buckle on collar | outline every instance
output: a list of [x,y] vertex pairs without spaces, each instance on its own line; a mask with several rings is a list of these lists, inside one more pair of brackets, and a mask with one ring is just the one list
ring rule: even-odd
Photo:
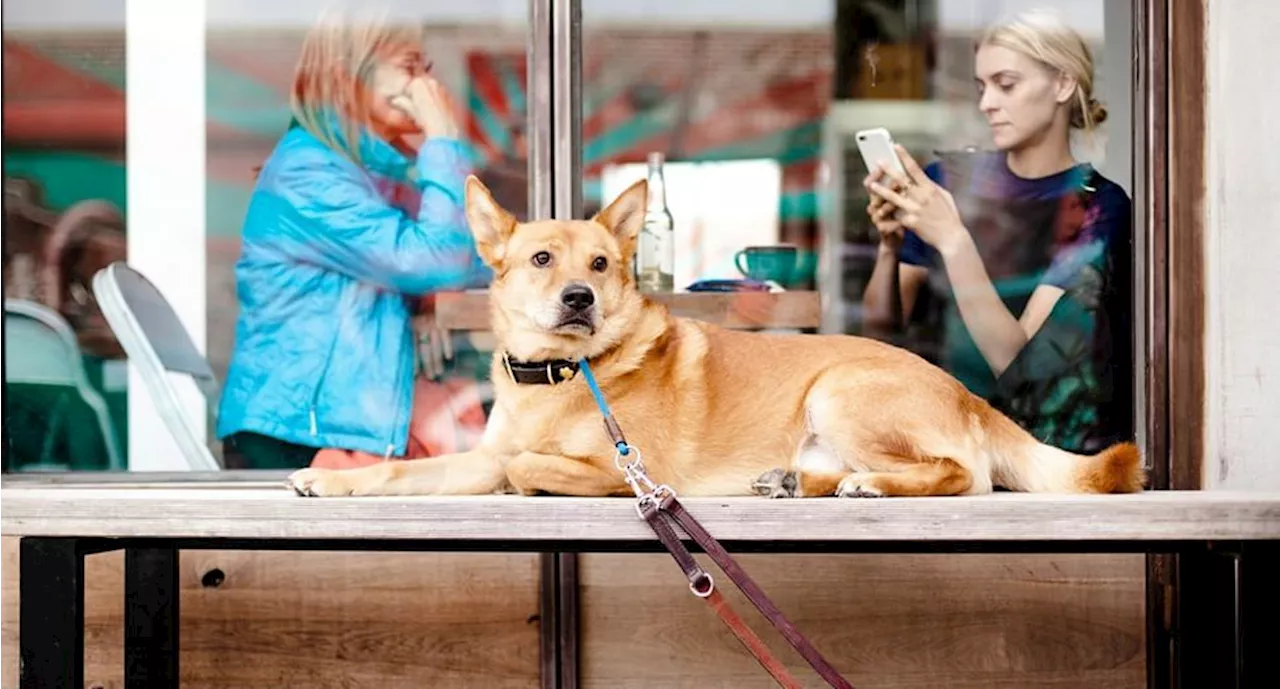
[[567,360],[552,360],[541,362],[513,362],[509,354],[504,352],[502,358],[504,367],[511,380],[518,384],[540,384],[553,385],[573,379],[578,371],[578,363]]

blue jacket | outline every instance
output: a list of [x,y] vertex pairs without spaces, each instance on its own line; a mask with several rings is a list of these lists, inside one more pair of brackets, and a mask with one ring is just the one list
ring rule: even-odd
[[[242,254],[235,267],[239,308],[235,342],[217,416],[217,437],[223,438],[238,431],[250,431],[301,445],[402,455],[407,445],[416,361],[410,296],[486,285],[491,275],[478,256],[464,216],[464,182],[470,171],[468,149],[459,140],[428,140],[412,162],[384,141],[365,133],[358,145],[363,168],[295,125],[284,135],[264,165],[251,196],[243,228]],[[398,200],[406,191],[419,202]]]

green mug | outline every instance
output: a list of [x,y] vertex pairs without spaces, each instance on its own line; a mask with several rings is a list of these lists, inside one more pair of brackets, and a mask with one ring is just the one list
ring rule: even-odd
[[748,246],[735,254],[734,259],[735,266],[747,278],[763,282],[772,281],[784,286],[791,284],[796,274],[799,253],[797,247],[788,245]]

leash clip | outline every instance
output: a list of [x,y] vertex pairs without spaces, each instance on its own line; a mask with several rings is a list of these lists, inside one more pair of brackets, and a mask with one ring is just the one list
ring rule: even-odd
[[[614,457],[614,464],[623,474],[625,482],[631,487],[637,498],[651,497],[653,492],[658,488],[645,472],[640,450],[628,446],[626,454],[619,448]],[[629,457],[629,461],[624,462],[623,457]]]
[[[625,481],[632,489],[637,499],[636,509],[640,516],[644,517],[644,508],[651,504],[656,509],[661,499],[668,496],[675,497],[675,491],[668,485],[654,483],[645,470],[640,451],[636,448],[628,446],[628,451],[624,454],[620,449],[615,455],[614,464],[622,473]],[[624,463],[623,456],[631,457],[635,457]]]

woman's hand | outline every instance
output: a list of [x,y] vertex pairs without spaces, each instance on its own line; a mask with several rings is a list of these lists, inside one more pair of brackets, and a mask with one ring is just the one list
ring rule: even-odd
[[896,145],[895,149],[907,172],[906,176],[891,170],[884,171],[891,179],[888,185],[868,180],[868,187],[872,193],[902,212],[897,215],[896,221],[902,226],[909,227],[923,240],[944,255],[952,251],[969,238],[968,232],[964,226],[952,195],[945,189],[931,180],[916,162],[901,145]]
[[458,138],[458,128],[454,115],[451,99],[443,87],[431,76],[421,76],[410,80],[403,93],[392,98],[391,103],[409,114],[419,124],[427,138]]
[[[863,184],[871,193],[867,213],[879,234],[879,249],[895,253],[902,243],[904,227],[898,218],[899,209],[881,196],[873,191],[871,186],[875,180],[884,179],[888,174],[883,166],[879,166],[863,179]],[[889,184],[894,191],[900,191],[902,187],[900,183],[890,177]]]

